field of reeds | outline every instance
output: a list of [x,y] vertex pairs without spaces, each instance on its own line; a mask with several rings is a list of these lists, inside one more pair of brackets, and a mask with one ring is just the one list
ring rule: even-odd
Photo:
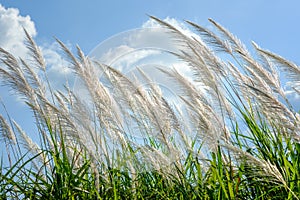
[[[30,51],[31,62],[21,58],[16,58],[0,47],[0,72],[1,82],[15,92],[26,104],[31,111],[38,139],[32,138],[9,115],[0,115],[0,138],[6,153],[0,163],[0,199],[245,199],[300,199],[300,116],[286,96],[286,81],[295,94],[300,93],[300,68],[295,64],[253,43],[252,49],[255,55],[250,54],[240,40],[218,23],[210,19],[213,30],[209,30],[191,22],[186,22],[199,37],[191,37],[165,22],[153,17],[183,49],[173,54],[186,63],[194,75],[190,78],[174,69],[159,69],[178,89],[179,103],[173,106],[164,96],[161,88],[156,84],[140,69],[140,74],[148,83],[147,89],[114,68],[90,59],[77,47],[78,52],[75,56],[61,41],[57,40],[64,52],[65,59],[69,61],[71,69],[84,86],[88,95],[81,96],[66,84],[63,92],[53,89],[47,75],[47,65],[40,49],[27,33],[27,46]],[[99,69],[102,73],[101,81],[96,73]],[[284,77],[284,83],[280,77]]]

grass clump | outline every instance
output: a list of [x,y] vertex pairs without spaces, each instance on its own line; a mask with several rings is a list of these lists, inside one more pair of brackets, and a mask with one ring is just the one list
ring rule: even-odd
[[[187,35],[171,25],[154,17],[152,18],[169,32],[170,36],[176,39],[178,50],[174,55],[183,60],[193,73],[193,77],[187,77],[175,69],[159,69],[180,91],[180,107],[172,106],[164,96],[160,87],[151,81],[147,74],[140,70],[139,75],[149,82],[149,88],[140,87],[138,83],[112,67],[96,62],[85,56],[79,48],[76,57],[61,41],[57,41],[64,51],[73,71],[84,86],[86,94],[81,96],[66,86],[65,91],[58,91],[52,87],[47,75],[47,65],[39,48],[25,31],[27,38],[27,45],[32,57],[32,62],[16,58],[4,49],[0,49],[1,66],[0,71],[1,80],[21,97],[33,113],[38,141],[34,140],[10,117],[0,116],[0,131],[2,142],[6,148],[8,164],[0,163],[0,199],[165,199],[299,199],[300,194],[299,167],[300,140],[299,133],[299,116],[286,96],[285,86],[279,80],[279,71],[284,72],[286,80],[290,80],[295,93],[299,93],[300,69],[297,65],[275,54],[253,45],[259,58],[254,58],[234,35],[213,20],[209,20],[217,31],[213,32],[192,22],[187,22],[198,35]],[[103,74],[100,80],[97,75],[99,71]],[[142,139],[136,139],[133,135],[140,135]]]

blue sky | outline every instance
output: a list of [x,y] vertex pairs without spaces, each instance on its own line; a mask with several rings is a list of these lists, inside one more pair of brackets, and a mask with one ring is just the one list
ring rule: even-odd
[[300,14],[299,10],[300,2],[296,0],[282,1],[284,0],[253,0],[249,1],[243,0],[232,0],[228,1],[220,0],[212,0],[208,1],[198,0],[172,0],[167,1],[155,0],[150,1],[134,0],[122,1],[113,0],[109,1],[93,0],[86,1],[80,0],[57,0],[47,1],[33,0],[29,1],[11,0],[2,0],[0,3],[6,8],[13,7],[19,9],[20,15],[24,16],[29,15],[34,23],[38,35],[34,38],[40,43],[46,42],[53,43],[53,35],[65,42],[73,44],[77,44],[87,53],[95,47],[98,43],[111,36],[120,32],[134,28],[140,27],[148,18],[147,14],[162,18],[171,17],[180,20],[187,19],[203,25],[208,25],[207,18],[212,18],[226,27],[240,38],[244,42],[248,44],[252,39],[261,46],[280,54],[300,64],[299,52],[300,36],[300,28],[299,24]]
[[[279,54],[300,65],[300,28],[299,24],[300,20],[300,1],[296,0],[285,1],[281,0],[231,0],[227,1],[223,0],[212,0],[208,1],[196,0],[176,0],[170,1],[154,0],[150,1],[136,0],[121,1],[113,0],[110,1],[92,0],[85,1],[81,0],[54,0],[50,1],[32,0],[28,1],[14,0],[0,0],[0,46],[5,48],[20,56],[25,55],[25,49],[23,45],[24,38],[22,27],[26,28],[40,46],[53,66],[59,66],[63,64],[60,61],[59,56],[56,52],[57,46],[54,41],[54,36],[73,48],[77,43],[86,55],[100,43],[113,35],[129,30],[142,27],[149,19],[148,15],[152,15],[162,19],[190,20],[204,26],[209,26],[208,18],[211,18],[223,25],[236,35],[248,46],[252,40],[262,47]],[[11,103],[10,100],[6,100],[9,111],[15,118],[17,122],[25,122],[32,115],[24,110],[24,106],[17,103]],[[0,88],[1,98],[5,100],[11,98],[6,88]],[[52,67],[53,72],[60,70],[59,67],[56,68]]]

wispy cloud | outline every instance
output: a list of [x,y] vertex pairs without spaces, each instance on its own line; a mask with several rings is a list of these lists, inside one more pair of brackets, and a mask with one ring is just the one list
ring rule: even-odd
[[[142,24],[140,28],[127,31],[114,36],[99,44],[89,55],[89,56],[98,61],[109,65],[119,70],[129,78],[134,81],[137,77],[140,84],[147,88],[149,83],[142,77],[138,69],[140,69],[154,82],[160,86],[162,90],[174,95],[178,94],[178,88],[173,84],[172,80],[168,79],[163,72],[158,69],[159,68],[166,70],[175,68],[179,72],[186,75],[191,75],[190,70],[186,63],[181,60],[170,52],[180,53],[177,50],[185,48],[172,40],[168,31],[164,28],[156,21],[152,19],[150,19]],[[168,17],[164,20],[186,35],[192,37],[198,37],[183,23],[173,18]],[[101,76],[101,71],[98,75]]]
[[[118,69],[124,73],[128,73],[133,71],[138,67],[144,66],[144,70],[152,77],[159,77],[158,70],[152,69],[146,69],[145,66],[154,68],[158,66],[170,68],[175,67],[183,71],[188,68],[183,63],[175,59],[174,55],[172,55],[168,52],[174,52],[179,50],[180,48],[177,43],[172,40],[166,29],[162,28],[160,24],[152,19],[150,19],[141,25],[141,28],[128,31],[119,34],[112,37],[98,45],[90,54],[91,57],[99,61]],[[165,21],[172,25],[185,34],[192,37],[197,37],[194,33],[187,28],[183,23],[176,20],[176,19],[167,17]]]
[[[198,38],[198,35],[197,35],[190,30],[186,25],[186,24],[174,18],[168,17],[167,17],[162,21],[164,21],[170,25],[171,25],[181,32],[185,34],[187,36],[192,36]],[[161,28],[161,26],[158,22],[153,19],[150,19],[143,23],[142,28]],[[169,34],[168,37],[170,37]]]
[[[68,68],[69,64],[65,59],[62,52],[61,48],[58,43],[54,42],[50,44],[42,44],[40,47],[42,51],[44,57],[46,61],[48,66],[49,72],[53,72],[58,73],[64,75],[68,75],[72,72],[71,71],[69,67]],[[66,46],[71,46],[67,44]]]

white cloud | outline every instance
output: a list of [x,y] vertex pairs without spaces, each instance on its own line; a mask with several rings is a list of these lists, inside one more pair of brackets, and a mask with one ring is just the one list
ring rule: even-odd
[[[168,52],[178,52],[182,47],[172,40],[167,30],[159,25],[159,23],[152,19],[148,19],[139,29],[135,29],[121,33],[112,37],[98,45],[89,55],[95,59],[111,66],[123,72],[129,78],[136,78],[140,77],[136,67],[141,69],[156,83],[176,93],[176,87],[158,68],[168,69],[175,68],[180,72],[186,75],[189,74],[189,69],[186,63],[180,60],[175,56]],[[195,36],[195,34],[188,29],[184,24],[172,18],[167,18],[163,20],[172,25],[185,34],[189,36]],[[142,80],[140,84],[144,84]]]
[[[148,48],[159,49],[165,51],[173,51],[178,52],[182,46],[174,41],[170,36],[168,30],[163,27],[156,21],[152,19],[148,19],[145,23],[142,24],[141,28],[135,29],[120,33],[114,36],[99,44],[90,54],[90,56],[95,58],[106,63],[108,61],[114,60],[124,54],[126,54],[131,51],[134,51],[138,49],[150,49]],[[186,35],[191,37],[195,37],[200,40],[200,38],[195,34],[181,22],[177,21],[176,19],[167,17],[164,21],[172,25],[180,31]]]
[[[51,85],[51,87],[57,90],[63,90],[67,80],[69,85],[73,83],[74,79],[74,77],[72,71],[70,67],[71,63],[66,60],[59,44],[55,42],[51,43],[53,44],[44,44],[40,47],[42,51],[44,57],[47,64],[47,73],[48,79]],[[66,45],[67,47],[70,45]]]
[[132,70],[132,68],[134,68],[142,64],[146,64],[147,62],[151,62],[151,60],[149,60],[149,57],[152,57],[161,53],[157,50],[153,49],[135,49],[124,54],[124,52],[116,59],[111,62],[111,65],[121,71],[125,73],[126,73]]
[[97,54],[96,56],[95,54],[96,59],[98,59],[102,62],[106,64],[110,65],[116,60],[123,55],[128,53],[135,50],[133,49],[135,48],[130,47],[126,45],[124,45],[120,44],[122,45],[112,48],[111,48],[106,52],[103,55],[98,56],[100,57],[99,59]]
[[123,55],[139,50],[154,49],[158,49],[162,50],[171,51],[176,49],[173,43],[168,35],[167,35],[165,30],[160,28],[152,28],[148,27],[150,28],[146,28],[134,29],[129,31],[123,32],[114,36],[103,42],[94,49],[89,55],[102,62],[109,64],[111,63]]
[[40,47],[42,51],[44,57],[46,61],[48,68],[48,72],[53,73],[55,73],[63,75],[69,75],[71,74],[71,70],[69,67],[70,63],[66,61],[62,55],[61,49],[58,43],[55,42],[49,45],[47,44],[42,44],[44,45]]
[[300,107],[299,103],[300,97],[299,93],[298,93],[294,91],[290,90],[291,91],[286,91],[285,94],[287,98],[288,99],[290,104],[293,106],[294,110],[299,111],[300,109]]
[[[33,39],[37,34],[34,22],[31,20],[30,16],[22,16],[17,8],[5,8],[0,3],[0,47],[6,50],[16,57],[27,58],[28,56],[28,50],[25,45],[26,37],[23,28],[27,31]],[[51,44],[41,44],[40,47],[44,56],[50,72],[54,72],[56,73],[65,75],[70,73],[70,69],[67,68],[67,62],[64,60],[59,52],[60,48],[58,44],[55,42]]]
[[[167,17],[162,21],[166,22],[174,27],[181,32],[184,33],[189,36],[195,35],[194,33],[190,31],[184,23],[179,21],[174,18]],[[143,23],[142,28],[161,28],[161,26],[158,22],[153,19],[150,19]]]
[[[162,28],[159,23],[152,19],[148,19],[139,29],[135,29],[121,33],[112,37],[98,45],[89,55],[95,59],[106,64],[113,65],[118,68],[128,70],[128,66],[135,64],[142,60],[145,62],[145,58],[164,53],[172,51],[177,53],[181,47],[173,41],[165,28]],[[166,18],[165,21],[169,23],[175,27],[182,32],[189,36],[195,36],[195,34],[188,29],[183,23],[179,22],[175,19],[171,18]],[[154,62],[162,62],[161,58]],[[123,67],[119,66],[123,65]]]
[[[22,16],[17,8],[5,8],[0,3],[0,47],[11,53],[11,54],[17,58],[21,58],[30,62],[29,51],[26,46],[26,36],[24,30],[25,29],[33,39],[37,34],[34,21],[31,20],[30,16]],[[46,62],[47,66],[47,71],[50,82],[55,89],[62,89],[61,85],[65,84],[65,80],[70,80],[71,69],[68,67],[69,63],[63,58],[63,54],[60,47],[58,43],[54,42],[50,44],[45,43],[38,45],[41,50]],[[6,93],[8,89],[0,88],[0,90],[6,90],[1,93]],[[19,103],[20,101],[18,96],[14,98],[16,98]],[[67,45],[68,47],[71,45]]]
[[15,8],[7,8],[7,9],[0,4],[0,47],[1,47],[10,52],[17,57],[25,57],[27,52],[26,46],[24,45],[25,39],[25,35],[23,29],[23,28],[26,29],[29,34],[33,37],[37,34],[34,23],[28,15],[24,17],[20,15],[19,10]]

